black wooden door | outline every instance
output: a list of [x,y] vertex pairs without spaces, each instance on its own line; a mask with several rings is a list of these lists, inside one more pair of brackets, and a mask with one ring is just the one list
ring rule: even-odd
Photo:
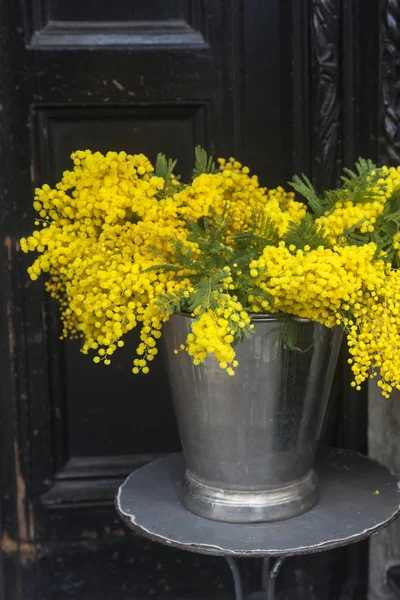
[[[218,155],[242,158],[268,187],[287,181],[294,172],[305,171],[321,185],[334,182],[341,164],[350,162],[360,153],[377,156],[379,77],[378,24],[390,2],[364,0],[103,0],[0,0],[0,197],[1,357],[0,398],[2,543],[0,597],[5,600],[138,600],[150,598],[216,598],[230,584],[227,569],[220,559],[188,555],[145,542],[126,531],[114,512],[113,499],[118,484],[131,471],[155,456],[180,449],[162,362],[157,362],[151,376],[131,376],[130,363],[136,340],[133,335],[113,365],[104,370],[80,354],[78,343],[60,342],[57,310],[39,283],[31,284],[26,274],[27,259],[19,254],[18,238],[29,233],[33,221],[32,194],[35,185],[55,182],[68,164],[72,149],[121,150],[146,153],[153,159],[159,150],[178,159],[179,171],[186,177],[192,168],[192,148],[199,143]],[[362,423],[363,409],[349,410],[347,398],[338,423],[334,413],[331,430],[346,445],[362,446],[365,435]],[[330,580],[341,592],[331,569],[331,557],[304,563],[286,579],[289,585],[309,591],[315,565],[324,565],[325,573],[316,598],[329,598]],[[351,598],[360,574],[356,561],[339,560],[353,571]]]

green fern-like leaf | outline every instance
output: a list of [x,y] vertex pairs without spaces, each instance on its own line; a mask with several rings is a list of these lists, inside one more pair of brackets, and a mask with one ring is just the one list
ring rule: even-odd
[[285,234],[284,239],[287,246],[293,245],[298,249],[302,249],[306,246],[310,246],[311,249],[315,249],[321,246],[326,248],[330,247],[329,241],[317,226],[313,217],[310,213],[306,213],[302,220],[299,224],[292,223],[289,228],[288,232]]
[[371,160],[367,159],[359,158],[355,165],[353,170],[346,168],[343,169],[342,182],[342,186],[338,189],[325,190],[322,196],[318,196],[310,180],[303,174],[301,178],[296,175],[290,185],[300,194],[305,198],[316,218],[323,216],[326,212],[331,210],[337,202],[350,200],[354,203],[361,203],[371,201],[377,192],[370,190],[376,183],[380,176],[380,171]]
[[362,234],[354,232],[348,234],[347,239],[348,244],[350,245],[361,246],[367,244],[372,240],[370,240],[370,236],[367,232],[367,234]]
[[350,200],[354,203],[363,203],[368,202],[374,199],[376,195],[376,191],[371,188],[376,185],[380,175],[380,171],[372,161],[368,159],[359,158],[355,165],[355,170],[343,168],[344,175],[340,176],[343,183],[342,187],[334,192],[329,192],[326,194],[336,201],[343,201]]
[[318,196],[310,180],[309,180],[303,173],[301,177],[296,175],[293,177],[293,181],[288,183],[293,189],[305,198],[312,211],[316,217],[322,216],[328,208],[324,200],[319,197]]
[[247,252],[250,260],[256,255],[260,255],[265,247],[269,245],[275,245],[279,242],[280,238],[278,230],[275,224],[264,216],[263,214],[258,221],[258,223],[255,221],[252,228],[248,231],[239,232],[233,235],[232,238],[233,246],[235,251],[239,256],[236,260],[237,263],[242,254]]
[[150,267],[146,268],[143,272],[144,273],[161,270],[162,271],[176,271],[174,272],[182,271],[182,266],[178,265],[175,265],[167,263],[163,263],[161,264],[153,265]]
[[212,157],[208,155],[206,151],[200,146],[196,146],[195,151],[195,164],[193,172],[193,179],[204,173],[216,173],[216,168],[215,163]]
[[283,322],[282,341],[284,347],[292,351],[296,350],[298,340],[299,332],[299,325],[297,321],[286,318]]
[[262,301],[268,302],[269,305],[272,306],[274,305],[274,298],[270,293],[265,290],[258,288],[252,288],[251,293],[259,302],[264,302]]
[[369,242],[369,238],[368,233],[363,233],[357,232],[361,226],[367,219],[364,217],[350,227],[345,229],[340,236],[341,241],[346,243],[350,245],[355,245],[359,246],[365,244]]
[[396,187],[398,188],[395,188],[385,206],[391,214],[400,212],[400,187]]
[[341,178],[345,183],[350,184],[359,179],[364,179],[368,177],[372,171],[376,169],[376,165],[369,159],[364,159],[360,156],[355,164],[355,171],[350,170],[352,169],[344,168],[343,170],[345,174]]
[[155,303],[158,307],[162,315],[170,316],[173,314],[181,312],[184,301],[184,289],[180,292],[172,292],[161,294],[156,298]]
[[225,243],[225,234],[230,222],[230,217],[218,216],[211,208],[210,213],[210,217],[202,217],[196,222],[188,221],[187,225],[189,232],[188,240],[196,243],[203,259],[203,264],[206,269],[220,268],[226,265],[231,259],[233,252],[231,247]]
[[157,155],[155,166],[155,176],[163,178],[167,182],[169,182],[172,174],[178,160],[168,159],[162,152]]
[[191,294],[188,304],[191,312],[200,308],[202,313],[210,308],[216,308],[215,301],[215,292],[217,292],[222,279],[226,277],[226,271],[221,270],[207,278],[200,281],[193,286],[193,291]]
[[280,324],[276,327],[270,330],[266,335],[266,337],[271,337],[276,338],[271,342],[274,344],[280,344],[284,348],[293,352],[295,351],[303,353],[311,349],[312,343],[308,348],[304,349],[297,347],[300,331],[300,323],[287,314],[278,312],[273,314]]
[[192,269],[193,265],[192,258],[192,249],[184,244],[181,240],[172,240],[173,258],[173,263],[167,263],[169,264],[178,265],[178,270],[187,269]]
[[154,256],[160,259],[161,263],[165,261],[165,257],[161,250],[155,246],[151,245],[150,244],[149,249]]
[[388,215],[388,216],[384,221],[382,218],[383,226],[382,224],[382,229],[386,231],[392,236],[394,236],[400,229],[400,212],[389,215]]

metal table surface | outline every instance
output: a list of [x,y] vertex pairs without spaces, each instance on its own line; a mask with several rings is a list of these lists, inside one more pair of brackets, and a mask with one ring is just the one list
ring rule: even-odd
[[[226,557],[234,577],[236,598],[243,598],[240,577],[234,557],[281,557],[271,569],[272,577],[265,573],[262,595],[253,594],[252,598],[273,598],[275,580],[283,557],[326,550],[353,543],[368,537],[394,520],[400,511],[400,493],[397,478],[385,468],[369,458],[347,450],[331,449],[322,453],[317,460],[316,469],[320,482],[320,499],[316,506],[302,515],[282,521],[251,524],[233,524],[207,520],[190,513],[180,502],[184,469],[184,461],[181,454],[173,454],[150,463],[131,474],[119,489],[116,501],[117,511],[128,526],[141,535],[154,541],[189,551]],[[270,568],[270,563],[266,560],[264,571]]]

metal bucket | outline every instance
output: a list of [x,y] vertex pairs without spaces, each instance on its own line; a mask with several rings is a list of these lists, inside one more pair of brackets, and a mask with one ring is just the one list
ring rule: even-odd
[[184,315],[174,315],[164,327],[164,341],[175,410],[187,468],[183,496],[184,505],[195,514],[210,519],[229,522],[259,522],[289,518],[309,510],[318,501],[318,480],[313,468],[315,450],[325,412],[341,342],[342,332],[336,328],[332,330],[314,322],[294,317],[290,319],[291,347],[285,339],[289,325],[266,315],[254,315],[255,334],[235,347],[239,363],[234,376],[229,376],[219,366],[214,356],[209,356],[203,364],[195,366],[187,352],[173,353],[185,340],[191,329],[192,317]]

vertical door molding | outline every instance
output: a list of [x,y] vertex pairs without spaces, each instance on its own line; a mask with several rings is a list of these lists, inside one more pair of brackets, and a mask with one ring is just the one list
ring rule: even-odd
[[380,123],[381,127],[380,146],[380,156],[385,163],[400,164],[400,6],[397,0],[381,0],[380,43],[381,70],[380,77]]
[[340,61],[340,0],[312,0],[310,7],[311,13],[309,18],[310,28],[311,66],[312,146],[312,174],[317,188],[324,188],[334,183],[336,174],[336,163],[340,156],[339,142],[341,103],[340,88],[341,84]]
[[291,5],[292,43],[291,49],[292,83],[292,171],[298,173],[302,171],[311,176],[317,187],[324,187],[335,184],[337,172],[336,164],[340,161],[340,147],[342,112],[342,96],[341,31],[342,25],[340,0],[294,0]]

